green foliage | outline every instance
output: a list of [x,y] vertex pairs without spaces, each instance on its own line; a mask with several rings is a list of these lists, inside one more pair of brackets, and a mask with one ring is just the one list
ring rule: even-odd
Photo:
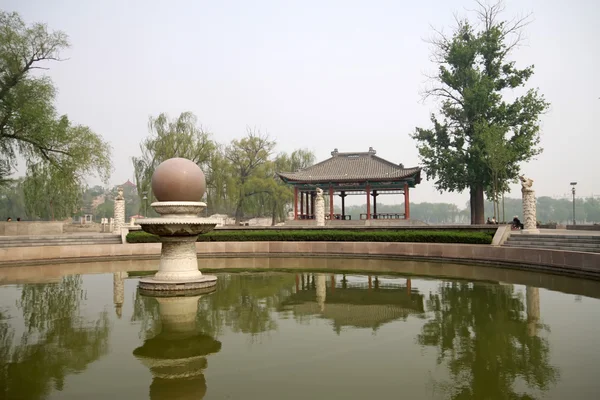
[[[328,241],[337,242],[341,241],[352,242],[411,242],[444,243],[490,244],[495,230],[488,232],[477,232],[422,230],[373,231],[359,230],[270,230],[218,230],[199,236],[198,241],[293,241]],[[130,232],[127,236],[127,243],[138,243],[159,242],[159,237],[143,232]]]
[[[501,147],[503,161],[502,182],[516,179],[519,172],[519,164],[529,160],[541,152],[539,145],[539,116],[548,108],[548,104],[536,89],[530,89],[510,102],[504,98],[504,92],[517,90],[524,86],[533,73],[533,66],[517,69],[514,62],[508,60],[508,55],[519,42],[519,34],[527,20],[499,21],[499,14],[502,9],[499,4],[489,6],[478,3],[480,7],[476,13],[482,28],[478,30],[466,19],[459,19],[457,27],[451,36],[440,35],[433,40],[435,60],[439,66],[438,74],[434,79],[434,86],[426,91],[426,97],[432,97],[440,101],[439,113],[431,115],[432,128],[417,128],[412,137],[417,141],[419,154],[428,178],[435,179],[435,185],[440,190],[457,191],[470,190],[473,213],[471,223],[483,223],[483,190],[493,186],[494,179],[488,156]],[[485,140],[491,132],[495,140]]]
[[235,203],[235,216],[236,224],[240,222],[244,212],[244,205],[248,198],[257,195],[270,193],[272,185],[275,181],[275,177],[269,163],[271,154],[274,148],[276,143],[272,141],[266,136],[248,129],[247,135],[243,138],[239,140],[233,140],[230,145],[225,148],[224,157],[230,162],[230,170],[236,189],[233,193],[232,201]]
[[[56,90],[51,80],[45,76],[33,75],[31,71],[43,68],[47,61],[60,61],[60,51],[68,47],[67,36],[62,32],[49,32],[46,25],[37,23],[28,27],[17,13],[0,12],[0,181],[6,181],[6,175],[15,168],[18,155],[24,159],[27,166],[26,195],[28,212],[39,217],[48,217],[51,213],[47,196],[53,196],[52,204],[57,217],[70,214],[81,192],[85,179],[92,175],[97,175],[107,181],[111,169],[110,146],[87,127],[72,124],[66,116],[58,116],[54,104]],[[49,185],[45,180],[51,180],[54,186]]]
[[28,218],[29,216],[26,211],[25,204],[25,198],[23,188],[23,178],[7,182],[4,186],[0,186],[0,221],[4,221],[9,217],[16,221],[16,218]]
[[[148,125],[150,134],[140,145],[142,156],[132,158],[137,189],[141,202],[145,192],[149,199],[152,199],[151,180],[152,175],[159,164],[170,158],[179,157],[186,158],[194,162],[207,173],[207,184],[211,178],[209,171],[211,157],[217,145],[210,139],[211,135],[198,125],[197,117],[192,112],[182,112],[177,119],[169,119],[168,114],[162,113],[156,118],[150,117]],[[152,210],[148,206],[148,211]]]

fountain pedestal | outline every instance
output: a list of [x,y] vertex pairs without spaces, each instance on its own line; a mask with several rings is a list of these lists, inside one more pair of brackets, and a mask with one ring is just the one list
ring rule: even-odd
[[196,242],[198,235],[213,230],[216,225],[215,223],[206,222],[197,216],[207,205],[201,202],[155,202],[150,205],[162,216],[158,218],[143,219],[138,222],[144,231],[159,236],[162,244],[160,262],[158,271],[153,277],[140,280],[140,288],[145,290],[168,291],[192,290],[206,288],[216,285],[217,277],[203,274],[199,271],[196,249]]

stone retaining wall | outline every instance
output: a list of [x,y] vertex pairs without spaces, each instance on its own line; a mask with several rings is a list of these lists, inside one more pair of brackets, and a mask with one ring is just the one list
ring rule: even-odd
[[0,236],[36,236],[45,235],[62,234],[64,223],[62,222],[40,221],[16,221],[16,217],[13,221],[9,222],[4,221],[0,223]]
[[[284,256],[329,256],[374,257],[433,260],[448,260],[473,263],[488,263],[526,269],[539,269],[566,274],[596,278],[600,279],[600,254],[549,250],[545,249],[530,249],[484,245],[415,243],[357,242],[198,242],[196,246],[199,257],[246,256],[261,255]],[[59,263],[117,259],[148,258],[159,258],[161,243],[145,243],[143,244],[116,244],[81,246],[56,246],[0,248],[0,265]]]

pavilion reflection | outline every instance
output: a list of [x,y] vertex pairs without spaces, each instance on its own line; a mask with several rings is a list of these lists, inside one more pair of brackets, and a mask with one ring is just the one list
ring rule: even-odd
[[154,301],[158,302],[159,318],[161,329],[157,335],[144,341],[143,345],[134,350],[133,355],[149,368],[153,376],[152,382],[150,386],[150,399],[196,399],[203,398],[207,390],[207,386],[203,371],[208,367],[206,356],[221,351],[221,342],[200,330],[197,325],[198,301],[203,295],[209,293],[205,291],[192,296],[182,297],[155,297]]
[[384,324],[397,320],[405,320],[410,315],[415,315],[420,317],[424,316],[424,297],[417,289],[413,289],[411,279],[397,278],[384,279],[378,276],[353,277],[351,281],[347,279],[345,275],[340,276],[320,274],[296,274],[296,291],[281,303],[280,311],[291,311],[295,317],[301,319],[307,317],[318,316],[332,321],[335,331],[339,333],[343,327],[364,328],[370,328],[376,330]]

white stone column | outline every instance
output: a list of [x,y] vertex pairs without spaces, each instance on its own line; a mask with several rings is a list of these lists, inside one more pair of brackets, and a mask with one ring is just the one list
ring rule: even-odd
[[118,194],[114,202],[114,217],[113,234],[121,234],[121,229],[125,224],[125,201],[123,195],[123,189],[119,187],[118,190]]
[[316,225],[319,226],[325,226],[325,202],[323,196],[323,190],[319,188],[316,189],[317,193],[315,201],[315,215]]
[[520,177],[522,184],[523,222],[524,227],[522,233],[539,233],[537,226],[536,203],[535,191],[532,188],[533,180],[524,177]]

